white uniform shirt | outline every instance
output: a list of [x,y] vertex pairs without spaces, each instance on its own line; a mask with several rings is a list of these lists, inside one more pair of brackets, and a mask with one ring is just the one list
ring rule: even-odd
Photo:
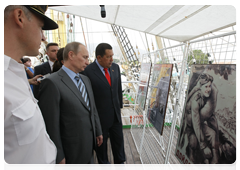
[[20,164],[41,164],[55,163],[56,156],[57,150],[54,144],[49,137],[46,131],[45,124],[40,110],[38,106],[37,101],[34,97],[27,79],[23,64],[20,64],[8,56],[4,55],[4,158],[7,163]]

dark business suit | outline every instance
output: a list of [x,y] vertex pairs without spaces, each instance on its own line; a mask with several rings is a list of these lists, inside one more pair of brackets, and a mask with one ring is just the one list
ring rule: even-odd
[[[51,73],[51,69],[48,61],[43,63],[42,64],[35,67],[34,68],[34,76],[39,75],[44,75],[50,73]],[[39,85],[33,85],[33,93],[35,98],[38,99],[39,87]]]
[[82,97],[80,92],[77,87],[72,80],[62,68],[59,71],[52,74],[47,78],[41,82],[39,93],[39,106],[42,112],[46,126],[47,131],[50,137],[56,145],[57,149],[57,158],[56,163],[58,163],[64,158],[66,158],[66,163],[77,164],[85,164],[89,163],[93,155],[93,150],[96,145],[96,137],[102,135],[101,125],[95,105],[93,93],[91,87],[91,83],[89,79],[84,75],[80,75],[86,87],[86,92],[87,90],[90,106],[90,112],[87,108],[87,106]]
[[97,155],[99,163],[108,163],[107,152],[107,142],[108,134],[109,132],[114,159],[114,163],[123,163],[125,160],[124,144],[123,137],[122,128],[121,113],[121,109],[123,105],[122,100],[122,93],[121,78],[119,66],[117,64],[113,63],[109,70],[111,79],[111,87],[106,78],[99,68],[95,61],[94,62],[88,65],[84,71],[84,74],[89,78],[91,82],[95,100],[96,105],[100,120],[102,128],[103,134],[103,144],[97,148]]

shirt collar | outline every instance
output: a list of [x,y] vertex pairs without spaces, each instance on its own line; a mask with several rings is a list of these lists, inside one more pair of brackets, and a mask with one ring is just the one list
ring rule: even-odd
[[[96,58],[95,62],[96,60],[96,63],[103,74],[105,76],[104,66],[103,68],[98,62]],[[110,75],[109,69],[108,72]]]
[[4,70],[8,70],[11,58],[9,56],[5,55],[4,56]]
[[74,79],[76,75],[79,76],[79,74],[77,74],[68,68],[63,65],[62,68],[74,82]]
[[5,71],[9,69],[11,69],[11,70],[16,72],[21,71],[25,71],[24,69],[24,65],[17,62],[17,61],[6,55],[4,55],[4,69]]
[[28,85],[29,84],[27,80],[26,72],[24,68],[24,65],[17,62],[17,61],[6,55],[4,55],[4,71],[8,72],[9,71],[13,72],[16,75],[22,78],[23,78],[24,82]]
[[103,67],[99,64],[97,59],[96,58],[96,63],[100,69],[102,72],[104,68],[105,67]]
[[51,70],[53,69],[53,65],[55,63],[50,60],[48,60]]

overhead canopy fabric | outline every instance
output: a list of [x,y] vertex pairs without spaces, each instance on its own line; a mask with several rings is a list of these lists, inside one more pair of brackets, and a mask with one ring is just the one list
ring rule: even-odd
[[156,35],[178,41],[182,42],[194,39],[201,36],[236,24],[236,11],[234,7],[229,5],[185,5],[175,5],[173,6],[169,5],[165,6],[157,5],[143,5],[145,6],[137,5],[105,5],[106,13],[106,18],[101,18],[100,9],[101,9],[99,5],[90,5],[82,6],[56,6],[48,7],[51,9],[78,16],[107,23],[112,24],[139,31],[154,35]]

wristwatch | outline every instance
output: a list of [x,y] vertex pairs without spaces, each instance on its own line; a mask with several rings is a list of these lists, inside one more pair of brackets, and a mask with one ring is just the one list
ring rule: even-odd
[[28,71],[30,69],[28,67],[24,70]]

